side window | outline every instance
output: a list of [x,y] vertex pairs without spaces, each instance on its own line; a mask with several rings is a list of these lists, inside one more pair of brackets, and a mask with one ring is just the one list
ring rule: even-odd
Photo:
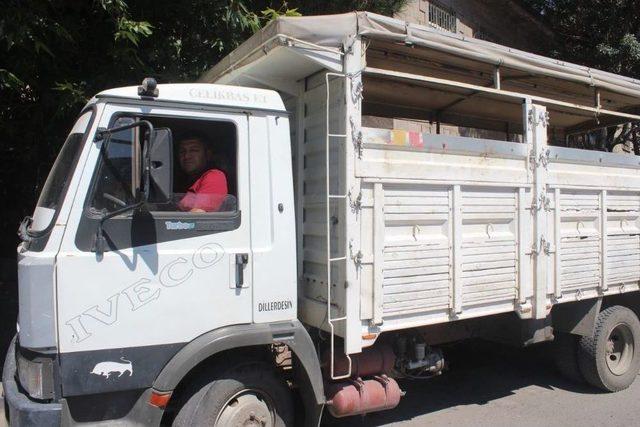
[[[134,203],[134,191],[133,164],[134,160],[133,151],[135,147],[134,141],[137,137],[138,129],[134,129],[119,132],[111,136],[110,140],[102,146],[101,159],[96,180],[95,188],[90,206],[95,211],[109,212]],[[120,127],[131,123],[135,120],[130,117],[123,117],[116,120],[112,127]]]
[[236,158],[237,139],[235,125],[228,122],[215,122],[209,123],[213,127],[188,127],[173,129],[175,154],[174,159],[174,207],[181,211],[195,214],[213,212],[232,212],[238,210],[237,195],[237,181]]
[[[231,122],[147,116],[124,116],[118,118],[111,127],[123,126],[139,119],[149,120],[155,128],[169,128],[173,137],[174,155],[174,173],[173,196],[171,203],[151,203],[151,210],[158,212],[178,212],[198,216],[206,216],[211,213],[234,212],[239,210],[237,199],[237,133],[235,124]],[[133,203],[135,190],[139,185],[135,171],[134,162],[141,157],[133,154],[138,145],[134,142],[144,138],[145,127],[140,127],[120,132],[112,136],[108,144],[103,145],[100,163],[89,208],[95,211],[109,212]]]

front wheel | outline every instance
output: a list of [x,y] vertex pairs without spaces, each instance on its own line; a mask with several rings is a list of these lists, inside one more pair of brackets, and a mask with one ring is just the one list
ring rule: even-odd
[[285,382],[278,376],[273,367],[266,363],[253,362],[232,367],[219,375],[212,381],[193,393],[179,411],[173,423],[174,427],[199,426],[241,426],[284,427],[293,425],[293,405],[291,393]]
[[579,342],[578,355],[578,360],[581,372],[588,383],[605,391],[614,392],[625,389],[632,384],[640,369],[640,322],[634,312],[625,307],[619,306],[614,306],[606,309],[598,315],[593,335],[582,337]]

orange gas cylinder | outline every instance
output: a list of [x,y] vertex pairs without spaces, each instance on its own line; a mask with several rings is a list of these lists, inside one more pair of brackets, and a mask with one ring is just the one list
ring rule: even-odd
[[331,398],[326,402],[330,412],[334,417],[339,418],[349,416],[358,415],[395,408],[398,404],[403,394],[395,380],[384,375],[367,380],[357,379],[331,384],[326,387],[327,394]]

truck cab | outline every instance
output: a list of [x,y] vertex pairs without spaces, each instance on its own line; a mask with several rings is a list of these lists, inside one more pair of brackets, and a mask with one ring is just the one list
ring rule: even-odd
[[[91,99],[81,112],[49,175],[32,218],[21,225],[22,243],[19,248],[19,314],[17,338],[7,359],[4,378],[12,424],[70,424],[131,417],[143,423],[159,422],[164,406],[148,404],[152,396],[165,400],[188,372],[216,351],[203,350],[213,346],[220,350],[258,344],[252,334],[271,345],[277,333],[281,342],[305,331],[297,321],[295,231],[288,116],[279,95],[274,91],[208,84],[179,84],[157,85],[150,78],[142,85],[104,91]],[[209,195],[193,188],[208,174],[226,183],[226,188]],[[118,397],[118,403],[92,398],[105,392]],[[205,163],[190,171],[199,160]]]

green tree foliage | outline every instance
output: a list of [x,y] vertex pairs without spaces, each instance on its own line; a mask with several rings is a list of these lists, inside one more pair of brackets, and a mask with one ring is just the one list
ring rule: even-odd
[[13,256],[17,242],[14,232],[20,219],[32,210],[41,185],[78,111],[91,95],[107,88],[137,84],[146,76],[154,76],[161,82],[192,81],[262,26],[280,15],[296,16],[300,14],[335,13],[358,9],[390,14],[399,9],[407,0],[293,1],[289,2],[262,0],[83,0],[1,0],[2,12],[0,16],[0,165],[0,195],[3,205],[0,221],[3,237],[0,246],[0,257]]
[[[631,77],[640,78],[640,0],[525,0],[533,9],[540,13],[557,36],[557,49],[549,54],[561,59]],[[576,144],[577,147],[611,151],[631,151],[640,156],[640,122],[631,122],[620,126],[614,126],[595,130],[582,138],[583,143]]]
[[526,0],[527,3],[541,14],[557,34],[559,49],[551,54],[562,59],[629,76],[640,78],[640,0]]

